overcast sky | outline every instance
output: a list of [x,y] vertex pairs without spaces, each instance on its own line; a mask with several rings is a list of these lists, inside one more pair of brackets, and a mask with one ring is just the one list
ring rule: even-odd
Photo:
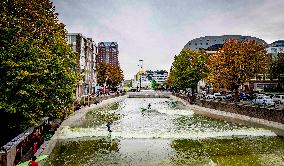
[[116,41],[119,45],[119,60],[126,79],[131,79],[138,69],[139,59],[144,59],[144,69],[164,69],[169,70],[174,56],[179,53],[184,46],[188,41],[201,36],[232,34],[233,35],[248,35],[261,38],[270,43],[276,40],[284,39],[284,0],[53,0],[56,10],[59,14],[59,20],[65,24],[69,33],[82,33],[84,36],[93,38],[96,43],[103,41]]

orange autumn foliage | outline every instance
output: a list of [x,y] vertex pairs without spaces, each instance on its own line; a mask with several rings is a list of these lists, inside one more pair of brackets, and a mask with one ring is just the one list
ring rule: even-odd
[[254,78],[256,74],[261,74],[265,73],[267,68],[268,56],[264,46],[254,41],[248,40],[243,41],[233,40],[229,40],[224,44],[223,48],[218,51],[214,54],[209,57],[207,66],[209,71],[209,74],[207,78],[207,81],[212,84],[214,88],[225,88],[232,91],[234,90],[237,91],[240,86],[250,79]]

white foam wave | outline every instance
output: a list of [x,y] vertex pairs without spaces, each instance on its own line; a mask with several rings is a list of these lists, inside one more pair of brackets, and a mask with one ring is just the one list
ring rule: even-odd
[[[255,136],[253,137],[262,136],[276,136],[276,134],[275,133],[268,130],[260,129],[238,129],[236,130],[224,131],[216,132],[210,131],[212,132],[195,132],[181,133],[161,132],[157,132],[135,131],[113,131],[111,134],[112,137],[117,138],[126,138],[147,139],[151,138],[172,139],[192,139],[192,140],[212,138],[221,138],[240,137]],[[68,127],[64,127],[60,132],[58,139],[69,139],[87,137],[100,137],[109,136],[109,132],[104,129],[96,128],[98,129],[90,128],[79,128],[71,129]]]

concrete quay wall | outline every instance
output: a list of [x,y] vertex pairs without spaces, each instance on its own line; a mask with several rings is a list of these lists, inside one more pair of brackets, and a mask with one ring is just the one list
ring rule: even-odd
[[[202,105],[200,101],[196,101],[197,104],[190,104],[188,101],[178,97],[171,95],[170,98],[181,102],[185,105],[187,106],[187,108],[192,110],[197,114],[217,119],[219,119],[235,123],[237,123],[250,126],[259,127],[265,128],[271,130],[277,134],[278,135],[284,137],[284,124],[279,117],[270,115],[274,113],[266,114],[265,111],[280,111],[284,112],[284,110],[263,109],[263,108],[258,109],[259,113],[255,114],[251,113],[249,108],[246,107],[248,106],[241,107],[237,107],[238,110],[235,109],[235,104],[221,103],[222,104],[222,110],[217,109],[220,107],[215,107],[217,106],[212,104],[211,105],[212,101],[205,101],[204,99]],[[279,112],[275,112],[276,116]],[[218,103],[213,101],[215,103],[214,104]]]
[[[84,120],[86,113],[95,109],[107,106],[109,104],[122,101],[128,97],[128,95],[123,95],[125,96],[114,97],[116,98],[111,98],[104,100],[101,102],[97,104],[93,104],[89,106],[91,107],[86,107],[82,108],[75,112],[71,115],[65,120],[62,123],[53,136],[50,141],[46,141],[42,146],[40,149],[42,149],[39,153],[35,154],[38,156],[43,155],[50,155],[56,144],[59,140],[59,135],[61,130],[66,126],[72,126],[82,122],[82,120]],[[43,161],[38,164],[41,166],[43,166],[45,162],[46,161]]]

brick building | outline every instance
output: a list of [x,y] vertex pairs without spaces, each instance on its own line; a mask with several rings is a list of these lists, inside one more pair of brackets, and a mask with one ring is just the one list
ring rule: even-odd
[[106,63],[114,65],[119,65],[118,56],[119,52],[118,50],[118,46],[117,42],[100,42],[97,49],[98,53],[96,57],[96,63]]

